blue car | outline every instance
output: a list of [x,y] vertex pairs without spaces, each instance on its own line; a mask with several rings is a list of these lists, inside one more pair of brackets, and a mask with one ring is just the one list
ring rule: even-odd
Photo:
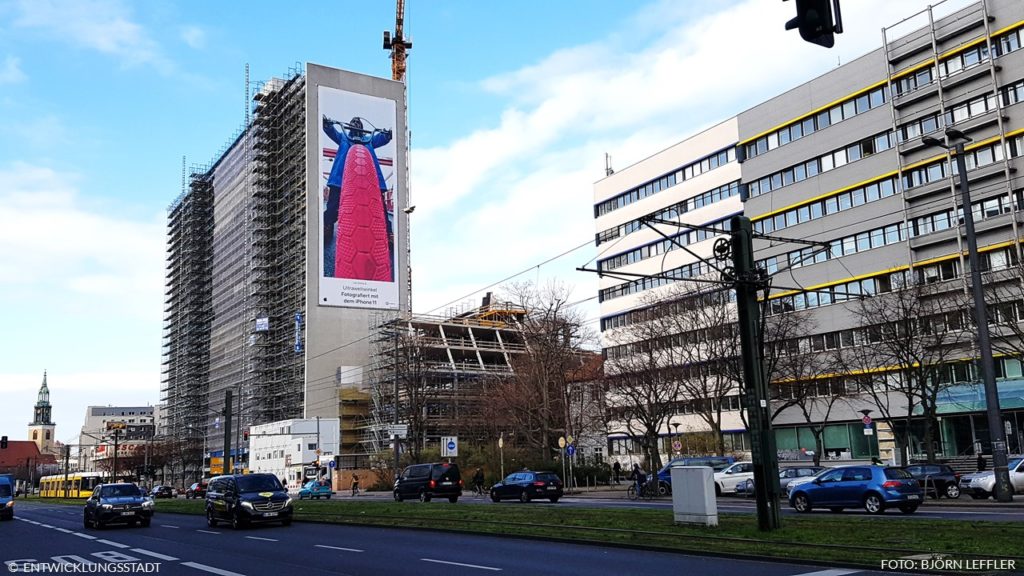
[[789,497],[790,505],[800,513],[810,512],[814,508],[826,508],[834,512],[839,512],[846,508],[864,508],[869,514],[883,514],[887,508],[895,507],[905,514],[910,514],[916,511],[923,499],[923,491],[918,481],[904,469],[878,466],[845,466],[832,469],[794,488]]
[[334,493],[331,488],[331,485],[326,482],[311,480],[304,485],[299,492],[299,499],[318,499],[323,498],[330,499]]

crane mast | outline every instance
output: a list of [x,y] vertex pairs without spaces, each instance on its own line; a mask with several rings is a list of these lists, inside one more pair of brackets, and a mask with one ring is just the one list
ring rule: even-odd
[[391,51],[392,69],[392,78],[396,81],[405,81],[407,51],[412,48],[412,42],[404,39],[404,0],[396,0],[396,18],[395,29],[393,35],[388,31],[384,32],[383,49]]

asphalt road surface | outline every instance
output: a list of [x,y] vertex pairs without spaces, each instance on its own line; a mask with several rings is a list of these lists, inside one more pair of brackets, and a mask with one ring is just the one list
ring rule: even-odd
[[200,576],[345,574],[375,576],[419,574],[482,575],[498,572],[541,575],[710,574],[729,576],[833,576],[882,574],[868,571],[768,562],[759,562],[606,547],[412,530],[297,523],[289,527],[263,526],[237,531],[227,527],[208,528],[202,516],[157,513],[151,527],[111,527],[104,530],[83,529],[80,508],[39,503],[18,505],[16,521],[0,523],[0,559],[10,571],[27,571],[25,563],[92,564],[122,564],[115,573],[151,573]]

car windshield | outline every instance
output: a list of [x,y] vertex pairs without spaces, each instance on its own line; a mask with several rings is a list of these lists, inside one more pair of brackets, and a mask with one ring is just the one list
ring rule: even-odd
[[11,486],[8,484],[0,484],[0,497],[9,497],[12,495]]
[[275,491],[284,490],[277,478],[271,475],[247,475],[238,477],[236,481],[240,492],[252,492]]
[[102,498],[131,497],[138,497],[142,495],[138,487],[134,485],[115,485],[113,486],[104,486],[100,494]]
[[1021,463],[1024,459],[1020,458],[1016,458],[1011,460],[1008,463],[1008,467],[1011,471],[1012,470],[1016,469]]

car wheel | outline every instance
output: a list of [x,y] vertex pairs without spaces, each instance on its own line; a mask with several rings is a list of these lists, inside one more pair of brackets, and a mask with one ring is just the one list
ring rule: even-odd
[[716,484],[715,487],[715,493],[716,497],[721,497],[722,495],[722,489],[720,485]]
[[402,502],[404,498],[400,495],[398,491],[394,491],[393,494],[394,500],[397,502]]
[[208,509],[206,514],[208,527],[216,527],[218,523],[214,516],[212,509]]
[[146,527],[147,528],[151,526],[151,519],[145,518],[147,519],[142,519],[140,523],[142,527]]
[[106,528],[106,524],[102,521],[98,519],[95,519],[93,523],[94,523],[94,527],[98,530],[102,530]]
[[299,499],[300,501],[305,499],[305,495],[300,493],[299,495]]
[[551,497],[549,499],[551,503],[556,503],[559,501],[559,497]]
[[812,508],[809,500],[806,495],[801,493],[794,496],[791,505],[796,511],[800,513],[805,513],[810,512]]
[[880,514],[884,513],[885,509],[884,503],[879,495],[873,493],[867,495],[864,499],[864,509],[870,514]]
[[520,497],[520,502],[525,503],[529,503],[531,499],[531,498],[527,491],[525,489],[521,492]]
[[453,503],[457,503],[458,499],[458,496],[453,496],[449,497],[449,502],[455,504]]
[[899,510],[904,514],[911,514],[915,512],[918,508],[918,504],[910,504],[908,505],[903,505],[899,506]]
[[491,501],[497,503],[501,500],[500,499],[495,493],[491,493],[490,496]]
[[670,488],[666,483],[660,482],[658,488],[658,492],[659,496],[667,496],[670,492]]
[[85,529],[88,529],[92,527],[90,520],[89,520],[88,516],[83,516],[83,525]]
[[231,521],[231,525],[233,529],[238,530],[245,528],[246,523],[237,512],[232,515]]
[[959,498],[960,494],[960,490],[956,483],[948,483],[945,490],[945,494],[948,498],[955,499]]
[[830,507],[829,510],[834,513],[841,513],[844,509],[841,507]]
[[431,498],[431,496],[425,491],[421,491],[419,494],[419,498],[420,502],[430,502]]

